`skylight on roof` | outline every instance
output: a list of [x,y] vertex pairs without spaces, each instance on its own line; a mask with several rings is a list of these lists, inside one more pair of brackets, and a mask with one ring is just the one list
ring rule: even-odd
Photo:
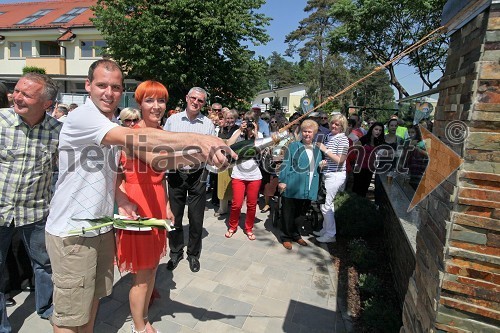
[[16,25],[30,24],[52,11],[52,9],[43,9],[41,10],[40,10],[16,23]]
[[85,7],[77,7],[72,9],[55,20],[51,23],[65,23],[70,21],[82,13],[87,9],[89,8]]

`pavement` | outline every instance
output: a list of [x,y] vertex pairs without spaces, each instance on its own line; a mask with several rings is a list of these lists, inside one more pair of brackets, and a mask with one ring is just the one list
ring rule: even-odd
[[[254,231],[257,239],[250,242],[240,228],[230,240],[224,237],[228,215],[216,218],[212,206],[207,202],[209,209],[205,212],[203,248],[200,260],[201,270],[196,273],[191,273],[187,260],[182,260],[174,271],[167,271],[166,266],[168,256],[162,259],[157,274],[156,286],[161,296],[150,308],[149,317],[154,327],[164,333],[187,332],[265,332],[310,333],[314,332],[335,333],[352,332],[352,325],[346,310],[345,292],[338,290],[338,273],[335,269],[326,245],[315,242],[313,237],[304,237],[309,246],[305,247],[294,243],[291,251],[285,250],[278,240],[278,231],[272,227],[269,213],[261,213],[258,209]],[[131,274],[121,275],[115,268],[115,283],[112,295],[101,300],[94,333],[131,333],[130,324],[131,320],[128,299],[132,278]],[[38,317],[34,311],[34,293],[22,292],[14,297],[18,305],[6,309],[14,332],[25,333],[48,333],[53,331],[49,322]],[[243,207],[239,224],[243,226],[246,207]]]

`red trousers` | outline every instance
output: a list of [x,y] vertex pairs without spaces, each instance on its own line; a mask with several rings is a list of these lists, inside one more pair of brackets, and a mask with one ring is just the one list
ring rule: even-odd
[[236,230],[238,227],[241,210],[245,196],[247,197],[246,204],[247,207],[244,232],[251,232],[253,228],[256,213],[256,209],[261,180],[254,180],[250,181],[237,179],[233,178],[231,182],[232,184],[233,194],[232,203],[229,221],[229,230]]

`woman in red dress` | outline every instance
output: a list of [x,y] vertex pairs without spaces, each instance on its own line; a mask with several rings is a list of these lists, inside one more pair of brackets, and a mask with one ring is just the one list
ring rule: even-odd
[[[166,253],[166,233],[164,229],[154,228],[150,231],[139,231],[117,230],[117,262],[120,272],[128,271],[134,274],[133,284],[129,294],[130,309],[133,321],[132,332],[157,332],[148,321],[148,307],[154,287],[156,271],[160,260]],[[121,185],[129,200],[137,205],[137,213],[143,217],[152,217],[162,219],[171,218],[171,213],[169,208],[164,185],[164,172],[158,172],[131,154],[122,152],[120,163],[123,170],[124,180]],[[160,128],[159,123],[164,115],[168,96],[168,92],[164,85],[155,81],[145,81],[138,86],[135,92],[135,98],[142,112],[142,119],[132,128],[140,128],[147,127]]]

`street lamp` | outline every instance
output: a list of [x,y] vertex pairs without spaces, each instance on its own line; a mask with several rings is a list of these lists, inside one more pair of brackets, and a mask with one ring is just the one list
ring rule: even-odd
[[268,109],[268,104],[270,103],[270,99],[269,97],[265,97],[263,100],[264,105],[265,103],[266,109],[266,113]]

